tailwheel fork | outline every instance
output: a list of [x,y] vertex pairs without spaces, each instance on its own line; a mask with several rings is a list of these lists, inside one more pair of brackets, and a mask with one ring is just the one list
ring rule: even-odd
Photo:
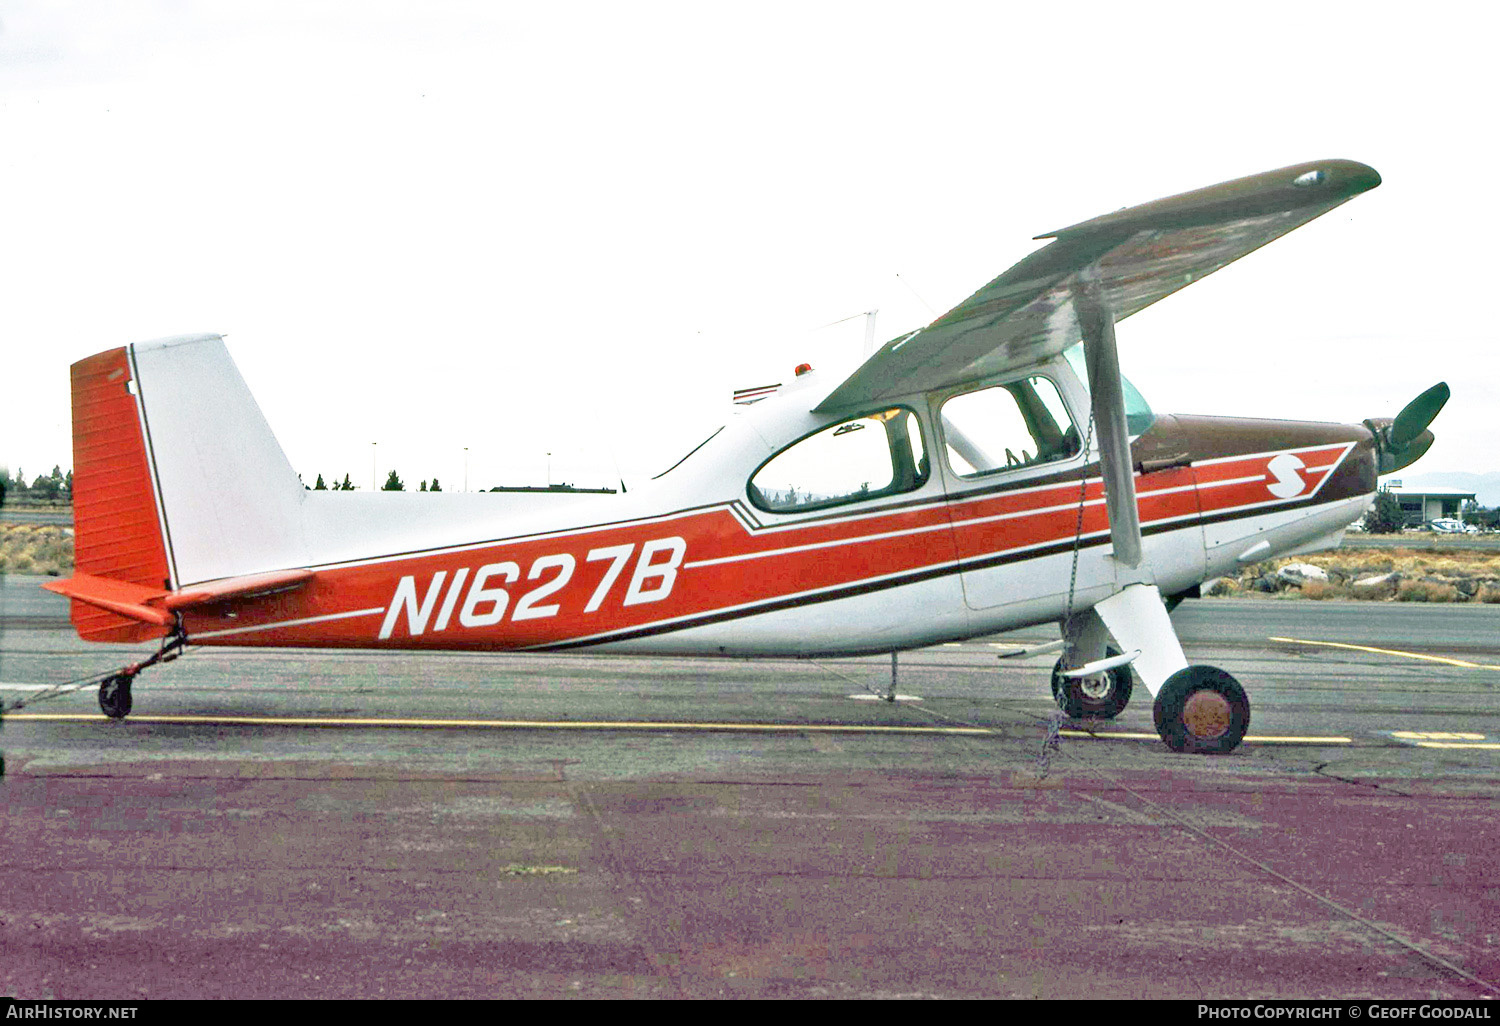
[[168,662],[178,657],[186,647],[187,638],[179,619],[171,634],[167,635],[159,651],[143,662],[129,665],[103,679],[99,685],[98,699],[101,710],[108,718],[119,720],[129,715],[133,703],[131,686],[136,676],[143,670],[159,663]]

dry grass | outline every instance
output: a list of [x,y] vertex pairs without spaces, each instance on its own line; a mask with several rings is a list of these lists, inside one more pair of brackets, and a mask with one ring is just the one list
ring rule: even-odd
[[1425,574],[1443,576],[1500,577],[1500,556],[1488,550],[1417,550],[1399,548],[1386,550],[1342,549],[1310,556],[1275,560],[1276,566],[1291,562],[1308,562],[1328,570],[1361,576],[1393,572],[1409,575]]
[[[1500,604],[1500,555],[1491,550],[1445,549],[1426,550],[1353,548],[1297,557],[1283,557],[1243,569],[1236,578],[1222,579],[1204,593],[1213,596],[1257,594],[1256,581],[1291,563],[1306,563],[1320,567],[1330,575],[1327,582],[1306,581],[1300,585],[1280,583],[1274,595],[1284,598],[1321,600],[1336,599],[1449,603],[1474,601]],[[1387,575],[1396,575],[1380,584],[1356,586],[1356,581]]]
[[1461,601],[1459,590],[1453,585],[1424,581],[1404,581],[1398,588],[1396,594],[1397,601],[1408,602],[1421,602],[1444,603]]
[[0,573],[51,575],[56,576],[71,572],[74,560],[73,539],[62,527],[52,525],[0,524]]

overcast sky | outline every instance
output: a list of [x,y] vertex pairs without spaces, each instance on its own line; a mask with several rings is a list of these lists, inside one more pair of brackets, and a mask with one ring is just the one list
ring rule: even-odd
[[0,462],[33,473],[70,463],[68,364],[103,349],[166,335],[220,331],[298,472],[370,480],[373,441],[380,469],[460,487],[467,445],[471,486],[536,483],[552,480],[597,485],[659,472],[719,422],[731,389],[782,380],[804,359],[830,371],[860,356],[862,319],[817,332],[818,326],[877,307],[880,342],[928,322],[1037,246],[1031,236],[1135,203],[1306,160],[1342,156],[1375,166],[1383,186],[1120,325],[1122,366],[1158,411],[1354,421],[1393,413],[1430,383],[1447,378],[1454,394],[1419,470],[1500,470],[1492,439],[1500,350],[1491,313],[1496,265],[1494,3],[1375,5],[717,3],[230,2],[223,0],[0,0],[0,337],[4,345]]

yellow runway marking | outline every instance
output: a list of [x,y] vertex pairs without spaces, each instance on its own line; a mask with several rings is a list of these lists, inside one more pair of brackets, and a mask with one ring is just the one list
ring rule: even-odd
[[[994,735],[996,731],[985,728],[842,724],[789,724],[649,721],[571,721],[340,718],[156,715],[152,716],[130,716],[125,723],[314,727],[454,728],[564,730],[601,729],[668,731],[771,732],[825,732],[948,735]],[[4,716],[7,721],[54,722],[110,722],[103,714],[22,714]]]
[[1500,665],[1480,664],[1452,658],[1435,656],[1419,653],[1342,643],[1272,636],[1268,640],[1277,642],[1336,648],[1378,654],[1383,654],[1428,661],[1465,668],[1500,670]]
[[1482,741],[1486,740],[1486,735],[1481,733],[1434,731],[1393,731],[1391,736],[1405,740],[1462,741]]
[[[825,733],[963,736],[998,736],[1003,732],[997,728],[843,724],[794,724],[646,721],[565,721],[275,717],[166,715],[130,716],[124,724],[254,726],[283,727],[362,727],[439,729],[448,728],[511,730],[612,730],[768,733]],[[2,719],[17,722],[94,723],[116,722],[101,714],[16,713]],[[1094,732],[1065,728],[1059,734],[1068,738],[1106,740],[1160,740],[1156,733],[1115,731]],[[1352,743],[1351,739],[1340,737],[1246,736],[1245,743],[1296,744],[1331,744]]]
[[[1353,738],[1330,736],[1300,736],[1246,735],[1243,739],[1243,743],[1296,744],[1353,744]],[[1139,733],[1111,731],[1090,732],[1064,728],[1058,732],[1063,737],[1096,739],[1103,740],[1123,739],[1136,740],[1160,740],[1156,733]]]

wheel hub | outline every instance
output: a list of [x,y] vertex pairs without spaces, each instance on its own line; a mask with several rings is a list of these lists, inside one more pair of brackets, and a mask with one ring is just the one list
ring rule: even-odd
[[1109,696],[1112,688],[1112,682],[1107,672],[1080,678],[1079,683],[1080,689],[1084,695],[1093,700],[1101,700]]
[[1200,739],[1210,740],[1223,736],[1230,728],[1232,717],[1232,706],[1225,696],[1209,690],[1199,690],[1188,697],[1183,707],[1182,722],[1191,734]]

